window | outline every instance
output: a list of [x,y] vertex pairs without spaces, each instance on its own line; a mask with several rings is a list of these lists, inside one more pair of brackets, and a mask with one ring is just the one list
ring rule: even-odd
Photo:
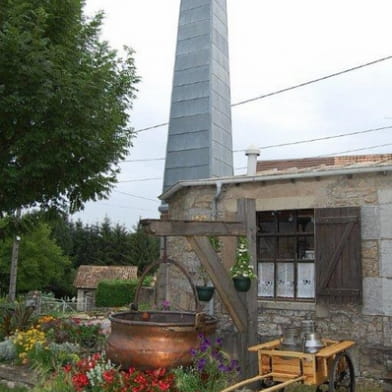
[[339,304],[344,303],[361,303],[362,293],[360,207],[342,207],[340,208],[330,208],[257,212],[257,229],[258,296],[265,299],[276,300],[312,301]]
[[257,224],[258,228],[257,243],[258,277],[258,295],[264,298],[310,300],[315,297],[315,258],[314,235],[314,210],[301,210],[270,211],[257,213]]

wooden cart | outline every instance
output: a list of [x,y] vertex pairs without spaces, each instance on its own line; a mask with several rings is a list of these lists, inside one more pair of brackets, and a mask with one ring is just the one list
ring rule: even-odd
[[270,392],[284,388],[289,385],[298,382],[309,385],[317,386],[317,391],[321,391],[324,388],[330,392],[354,392],[355,384],[354,370],[352,361],[346,350],[355,344],[353,341],[338,341],[323,339],[325,346],[315,354],[293,351],[284,351],[279,349],[282,340],[278,339],[251,347],[250,346],[249,351],[257,353],[258,359],[259,374],[257,376],[244,380],[221,391],[222,392],[229,392],[257,381],[261,382],[263,392]]

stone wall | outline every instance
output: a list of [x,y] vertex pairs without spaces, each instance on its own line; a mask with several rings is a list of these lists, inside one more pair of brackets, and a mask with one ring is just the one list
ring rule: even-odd
[[[328,306],[311,303],[303,303],[259,301],[258,322],[258,332],[261,342],[279,336],[283,324],[300,325],[301,320],[311,318],[315,320],[319,330],[325,338],[354,340],[358,343],[351,351],[358,374],[364,376],[380,378],[384,377],[392,360],[392,270],[392,174],[362,174],[351,176],[339,176],[291,181],[269,182],[265,183],[259,182],[224,185],[217,203],[213,202],[217,191],[214,186],[192,187],[180,190],[169,201],[169,219],[217,219],[234,220],[236,214],[237,200],[241,198],[251,198],[256,200],[257,211],[268,210],[355,206],[361,206],[362,259],[363,279],[363,306]],[[170,257],[183,261],[196,281],[198,261],[184,238],[176,238],[169,241],[168,250]],[[192,307],[192,295],[177,272],[170,275],[170,286],[169,295],[173,302],[179,301],[180,307]],[[215,293],[213,305],[208,305],[208,310],[219,316],[219,327],[223,334],[234,329],[226,311]],[[233,256],[233,240],[224,243],[221,255],[222,262],[229,266]]]

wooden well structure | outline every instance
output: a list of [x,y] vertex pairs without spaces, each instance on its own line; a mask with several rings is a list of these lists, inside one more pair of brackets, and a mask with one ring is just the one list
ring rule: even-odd
[[255,199],[240,199],[237,204],[237,221],[200,221],[163,219],[159,220],[142,220],[141,224],[146,232],[153,235],[171,237],[185,237],[209,275],[238,332],[238,346],[239,359],[242,371],[244,377],[254,374],[257,368],[257,358],[248,352],[248,347],[257,344],[257,288],[254,283],[248,292],[242,293],[235,290],[226,266],[220,260],[207,237],[211,236],[230,237],[247,236],[251,261],[256,272],[256,216]]

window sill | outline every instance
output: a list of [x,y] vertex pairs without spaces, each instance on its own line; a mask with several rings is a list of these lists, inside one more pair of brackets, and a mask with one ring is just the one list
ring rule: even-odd
[[313,302],[305,302],[283,301],[275,301],[263,300],[259,299],[258,301],[258,305],[263,309],[270,309],[275,310],[273,309],[287,310],[310,311],[315,311],[316,309],[316,304]]

